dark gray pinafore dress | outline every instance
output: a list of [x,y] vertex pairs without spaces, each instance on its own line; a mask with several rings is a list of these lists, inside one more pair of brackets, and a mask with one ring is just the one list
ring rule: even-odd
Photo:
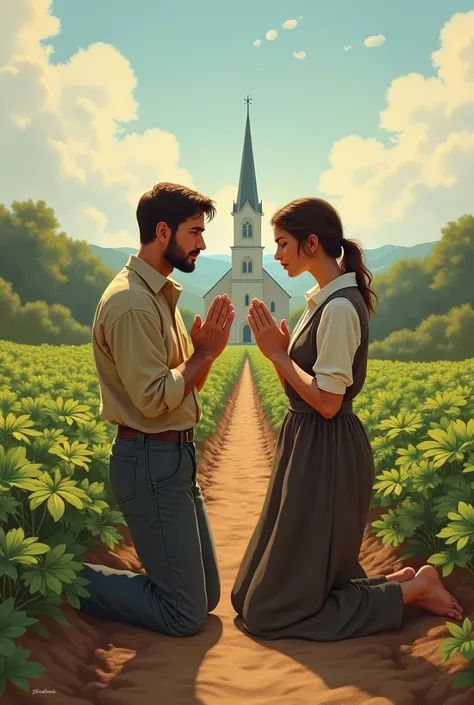
[[304,401],[287,382],[285,389],[290,406],[283,420],[278,437],[271,476],[261,515],[242,560],[231,595],[232,605],[249,632],[264,639],[300,637],[316,641],[334,641],[399,628],[402,622],[403,602],[399,583],[385,581],[386,577],[368,578],[358,561],[374,480],[374,463],[371,447],[363,425],[352,409],[352,401],[363,387],[367,367],[369,327],[367,309],[357,286],[338,290],[328,297],[300,331],[290,352],[290,358],[307,373],[314,376],[313,366],[317,357],[317,330],[325,305],[335,297],[346,297],[354,306],[360,319],[361,341],[353,363],[353,384],[346,389],[341,410],[331,419],[326,419]]

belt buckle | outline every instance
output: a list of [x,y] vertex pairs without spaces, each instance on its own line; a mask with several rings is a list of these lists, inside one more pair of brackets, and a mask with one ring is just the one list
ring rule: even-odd
[[193,429],[187,429],[185,432],[185,436],[186,442],[192,442],[193,438]]

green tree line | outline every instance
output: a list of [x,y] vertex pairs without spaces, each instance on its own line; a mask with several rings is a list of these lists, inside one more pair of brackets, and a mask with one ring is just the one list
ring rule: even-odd
[[10,210],[0,205],[0,277],[11,283],[22,304],[41,300],[48,305],[61,304],[70,310],[71,316],[84,326],[90,326],[98,300],[115,273],[104,266],[99,258],[92,254],[86,242],[74,240],[61,231],[54,210],[41,201],[37,203],[30,201],[14,202]]
[[[97,304],[105,288],[115,275],[115,271],[106,267],[99,258],[93,255],[86,241],[74,240],[62,232],[54,211],[43,201],[36,202],[29,201],[13,202],[10,209],[0,204],[0,338],[28,344],[55,344],[78,345],[90,342],[90,327]],[[192,327],[194,315],[191,311],[180,309],[188,332]]]
[[[474,357],[474,215],[464,215],[457,220],[449,222],[441,231],[441,239],[434,245],[431,255],[425,259],[415,260],[402,259],[393,264],[388,272],[374,276],[373,286],[378,297],[377,310],[371,321],[370,357],[407,361],[458,360]],[[291,312],[289,323],[290,330],[294,327],[303,310],[302,308]]]
[[[0,303],[1,323],[0,338],[34,344],[82,344],[90,341],[90,327],[98,300],[115,273],[94,256],[85,241],[74,240],[62,232],[54,211],[43,201],[12,202],[11,208],[0,205]],[[441,231],[441,238],[435,245],[430,256],[423,260],[399,260],[386,272],[375,277],[373,284],[379,299],[377,311],[371,322],[371,356],[389,359],[431,360],[436,359],[461,359],[474,356],[474,279],[471,274],[474,269],[474,215],[464,215],[456,221],[449,222]],[[180,308],[188,332],[194,320],[194,313]],[[292,312],[288,322],[291,331],[302,312],[302,308]]]

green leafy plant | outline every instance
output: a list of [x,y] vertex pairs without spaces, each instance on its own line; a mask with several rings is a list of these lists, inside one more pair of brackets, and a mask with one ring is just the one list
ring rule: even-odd
[[[119,528],[125,521],[114,500],[108,480],[108,459],[115,428],[101,419],[99,413],[99,392],[91,346],[61,346],[43,345],[35,347],[3,341],[0,351],[0,550],[0,697],[8,681],[21,688],[29,690],[29,680],[36,678],[46,669],[30,659],[30,651],[19,646],[14,641],[28,630],[44,637],[50,636],[41,621],[46,615],[66,627],[68,623],[61,608],[64,603],[80,608],[80,598],[88,596],[87,581],[81,577],[84,553],[100,542],[113,550],[121,539]],[[204,415],[195,435],[198,444],[216,431],[216,424],[245,361],[245,347],[229,349],[217,360],[201,393]]]
[[[464,620],[462,627],[456,623],[448,622],[446,626],[451,634],[450,638],[445,639],[439,648],[443,655],[443,662],[454,656],[458,652],[464,659],[469,661],[474,659],[474,634],[472,631],[472,624],[467,616]],[[453,683],[453,688],[459,688],[468,687],[474,685],[474,668],[469,668],[458,673]]]
[[[354,402],[354,409],[363,423],[371,444],[376,466],[376,479],[373,490],[372,506],[388,509],[371,527],[384,544],[403,548],[402,561],[414,556],[423,556],[447,577],[456,567],[464,568],[474,575],[474,460],[474,359],[459,362],[407,363],[370,359],[364,389]],[[249,355],[262,405],[274,430],[278,431],[288,406],[288,400],[278,380],[272,364],[254,348]],[[448,657],[452,652],[453,640],[448,639],[443,648]],[[456,681],[462,685],[468,685],[472,676],[464,675]],[[459,651],[467,658],[472,659],[472,652],[465,646]],[[457,638],[461,639],[458,625],[450,625],[449,629],[456,627]],[[468,626],[471,630],[469,621],[464,623],[464,633]]]

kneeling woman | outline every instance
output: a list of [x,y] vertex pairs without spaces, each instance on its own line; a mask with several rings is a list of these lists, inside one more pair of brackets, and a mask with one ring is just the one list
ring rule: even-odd
[[254,298],[249,313],[249,322],[260,350],[273,363],[290,402],[280,430],[269,485],[262,512],[244,556],[231,594],[232,603],[248,631],[264,639],[299,637],[319,641],[334,641],[401,627],[404,604],[415,604],[444,617],[461,620],[461,607],[446,590],[433,566],[425,565],[416,573],[411,567],[390,575],[368,579],[358,560],[374,482],[374,460],[365,428],[351,406],[365,382],[369,340],[369,318],[374,310],[374,295],[370,287],[372,276],[363,263],[362,252],[356,242],[344,239],[342,223],[335,208],[319,198],[297,199],[278,211],[272,219],[277,250],[276,256],[292,278],[309,271],[317,285],[306,294],[307,306],[291,337],[285,323],[278,327],[264,304]]

